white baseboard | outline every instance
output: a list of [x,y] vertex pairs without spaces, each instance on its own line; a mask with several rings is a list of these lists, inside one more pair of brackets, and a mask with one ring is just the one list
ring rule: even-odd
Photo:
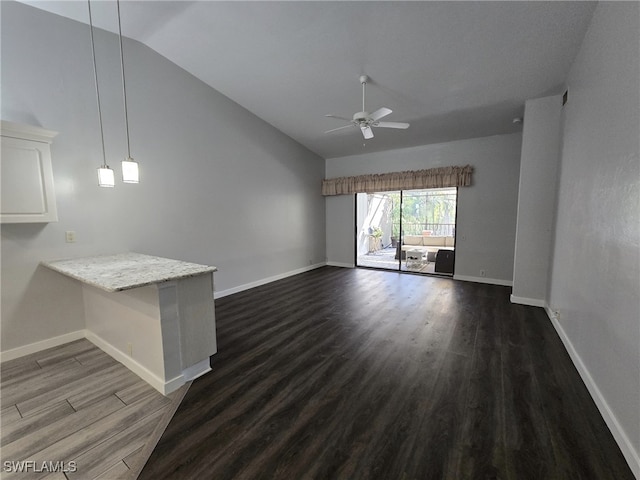
[[130,357],[116,348],[92,332],[85,329],[62,335],[16,348],[0,353],[0,362],[7,361],[54,347],[80,339],[85,338],[129,369],[151,385],[157,390],[165,395],[177,389],[185,383],[185,379],[183,375],[177,377],[166,382]]
[[586,366],[577,352],[552,309],[551,309],[547,303],[544,307],[547,314],[563,343],[581,377],[606,423],[622,452],[629,466],[636,478],[640,479],[640,454],[635,449],[615,416],[611,410],[605,398],[602,394]]
[[338,262],[327,261],[326,264],[328,266],[332,266],[346,268],[355,268],[355,264],[346,263]]
[[511,293],[510,299],[511,303],[513,303],[530,306],[541,307],[546,308],[546,302],[545,300],[523,297],[516,296]]
[[472,282],[490,284],[504,286],[512,286],[513,282],[510,280],[497,279],[484,277],[479,277],[462,275],[458,275],[454,274],[453,279],[455,280],[459,280]]
[[220,291],[214,292],[214,298],[216,299],[237,293],[266,284],[282,279],[319,268],[324,266],[327,264],[323,262],[294,270],[248,283]]
[[110,344],[97,335],[85,329],[87,339],[99,348],[116,360],[121,363],[134,373],[144,380],[161,393],[167,395],[186,383],[183,375],[176,376],[175,378],[165,381],[132,358]]
[[210,364],[210,358],[206,358],[206,359],[196,364],[186,368],[182,371],[182,375],[185,381],[189,381],[194,380],[207,373],[212,370]]
[[85,337],[85,329],[76,331],[26,345],[8,350],[0,353],[0,362],[8,361],[47,349],[68,343]]

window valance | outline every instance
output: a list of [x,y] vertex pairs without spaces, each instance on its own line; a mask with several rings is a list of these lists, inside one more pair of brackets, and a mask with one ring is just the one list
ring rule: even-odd
[[471,186],[472,181],[473,166],[453,166],[411,171],[396,172],[381,174],[375,174],[347,177],[340,177],[322,180],[322,196],[337,195],[360,193],[369,193],[385,191]]

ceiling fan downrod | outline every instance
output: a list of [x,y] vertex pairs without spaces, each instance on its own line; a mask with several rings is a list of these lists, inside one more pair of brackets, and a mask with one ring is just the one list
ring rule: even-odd
[[362,85],[362,112],[366,112],[365,107],[365,87],[367,82],[369,78],[367,75],[363,75],[361,76],[360,77],[360,81]]

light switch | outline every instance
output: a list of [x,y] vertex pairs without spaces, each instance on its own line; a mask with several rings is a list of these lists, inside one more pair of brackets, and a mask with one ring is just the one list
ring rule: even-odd
[[75,243],[76,241],[76,232],[74,231],[66,231],[65,234],[66,243]]

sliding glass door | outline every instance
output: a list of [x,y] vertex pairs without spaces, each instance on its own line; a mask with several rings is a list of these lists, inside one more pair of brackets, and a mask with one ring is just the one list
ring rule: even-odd
[[396,257],[396,247],[399,236],[401,192],[380,192],[370,194],[362,193],[356,194],[356,265],[360,266],[395,270],[399,270],[399,263]]
[[455,246],[455,236],[457,193],[457,188],[444,188],[356,194],[356,266],[378,268],[421,273],[435,273],[443,275],[452,275]]

